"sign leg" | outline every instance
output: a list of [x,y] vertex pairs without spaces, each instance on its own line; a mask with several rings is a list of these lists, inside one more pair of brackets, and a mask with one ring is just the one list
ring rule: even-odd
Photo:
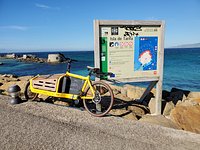
[[161,115],[161,110],[162,106],[161,108],[162,102],[162,83],[160,80],[157,82],[156,89],[156,98],[155,96],[156,100],[156,104],[155,108],[156,110],[155,111],[155,115]]

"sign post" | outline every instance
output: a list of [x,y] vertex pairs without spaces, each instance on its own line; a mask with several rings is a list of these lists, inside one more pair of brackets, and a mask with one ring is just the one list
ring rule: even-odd
[[95,67],[100,68],[102,72],[112,72],[113,76],[107,78],[107,79],[114,80],[122,82],[144,82],[151,81],[148,87],[140,99],[142,101],[145,97],[152,89],[156,84],[156,114],[161,114],[162,85],[163,75],[164,46],[164,21],[143,21],[127,20],[123,21],[113,20],[94,20],[94,45]]

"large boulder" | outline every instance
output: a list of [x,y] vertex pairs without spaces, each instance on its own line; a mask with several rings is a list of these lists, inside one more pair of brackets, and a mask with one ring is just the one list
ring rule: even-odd
[[7,89],[11,86],[15,84],[20,86],[21,90],[21,93],[24,93],[25,87],[27,83],[32,76],[17,77],[13,76],[0,76],[0,80],[2,83],[1,87],[0,85],[0,89],[2,92],[2,94],[6,94],[7,96],[8,92],[7,94]]
[[184,130],[191,131],[191,132],[200,133],[200,105],[196,105],[192,106],[176,106],[171,112],[170,117],[178,126]]
[[[124,87],[125,90],[126,88],[126,93],[124,90],[124,94],[125,92],[127,96],[128,97],[132,99],[140,99],[144,92],[145,92],[146,88],[138,87],[139,86],[134,86],[126,84],[127,85],[122,86]],[[155,89],[152,89],[152,93],[155,94]]]
[[166,99],[165,100],[170,96],[170,92],[166,90],[163,90],[162,93],[162,99]]
[[200,98],[200,92],[190,92],[188,96],[186,97],[191,98]]
[[112,89],[114,93],[114,94],[118,94],[121,93],[122,87],[120,86],[110,84],[110,86]]
[[132,99],[140,99],[140,98],[144,92],[146,90],[143,88],[137,87],[135,86],[128,85],[124,86],[127,88],[127,97],[131,98]]
[[155,111],[156,106],[155,108],[156,100],[155,98],[151,98],[151,100],[149,102],[148,106],[150,110],[150,113],[153,114],[154,114],[156,110]]
[[131,101],[133,100],[131,99],[128,97],[127,97],[124,95],[120,93],[121,94],[114,95],[115,99],[116,100],[128,101],[126,102]]
[[199,103],[200,106],[200,92],[190,92],[187,98],[188,99],[192,100],[190,101],[194,101],[198,103]]
[[133,113],[139,118],[140,118],[144,115],[151,112],[149,110],[146,106],[137,104],[133,104],[127,107],[127,109],[131,111],[133,112],[131,113]]
[[169,116],[173,108],[174,110],[175,106],[173,102],[171,100],[170,102],[166,102],[165,106],[163,106],[163,113],[161,113],[165,116]]
[[[171,101],[168,102],[162,99],[161,106],[161,113],[165,116],[171,115],[170,114],[170,112],[173,111],[171,110],[175,108],[175,104]],[[156,100],[155,98],[151,98],[151,100],[149,102],[148,106],[151,114],[155,114]]]
[[138,120],[135,114],[133,113],[131,112],[133,111],[122,109],[113,109],[108,113],[111,115],[116,117],[120,117],[131,120]]
[[20,80],[16,75],[8,74],[2,74],[4,75],[0,75],[0,81],[2,84],[5,83],[13,81],[20,81]]
[[182,129],[179,127],[173,122],[169,119],[168,120],[165,116],[161,115],[145,115],[138,121],[143,122],[149,123],[153,124],[160,125],[165,127],[177,129]]
[[[155,114],[156,112],[156,99],[155,98],[151,98],[151,100],[149,102],[148,106],[151,114]],[[161,104],[162,102],[161,107],[161,108],[162,113],[166,104],[166,101],[165,100],[161,100]]]
[[170,94],[170,98],[169,96],[167,101],[172,101],[174,104],[175,106],[179,100],[184,101],[186,98],[185,94],[181,91],[177,91],[175,92],[171,92]]

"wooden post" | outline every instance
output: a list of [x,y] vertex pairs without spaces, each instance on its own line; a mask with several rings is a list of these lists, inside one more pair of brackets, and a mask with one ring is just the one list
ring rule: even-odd
[[159,60],[158,68],[159,72],[159,79],[156,86],[156,105],[155,109],[156,107],[155,113],[156,115],[160,115],[161,114],[162,102],[162,93],[163,77],[163,72],[164,56],[164,29],[165,23],[166,22],[162,21],[161,28],[161,39],[160,37],[161,42],[159,43],[161,43],[160,48],[161,50],[159,52],[159,56],[158,54]]
[[100,59],[101,59],[100,55],[99,44],[99,20],[94,20],[94,58],[95,66],[96,68],[100,68]]

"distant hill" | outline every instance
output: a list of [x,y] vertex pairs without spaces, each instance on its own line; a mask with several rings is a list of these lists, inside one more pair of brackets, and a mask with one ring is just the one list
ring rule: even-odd
[[173,48],[200,48],[200,43],[197,43],[193,44],[185,44],[172,47]]

